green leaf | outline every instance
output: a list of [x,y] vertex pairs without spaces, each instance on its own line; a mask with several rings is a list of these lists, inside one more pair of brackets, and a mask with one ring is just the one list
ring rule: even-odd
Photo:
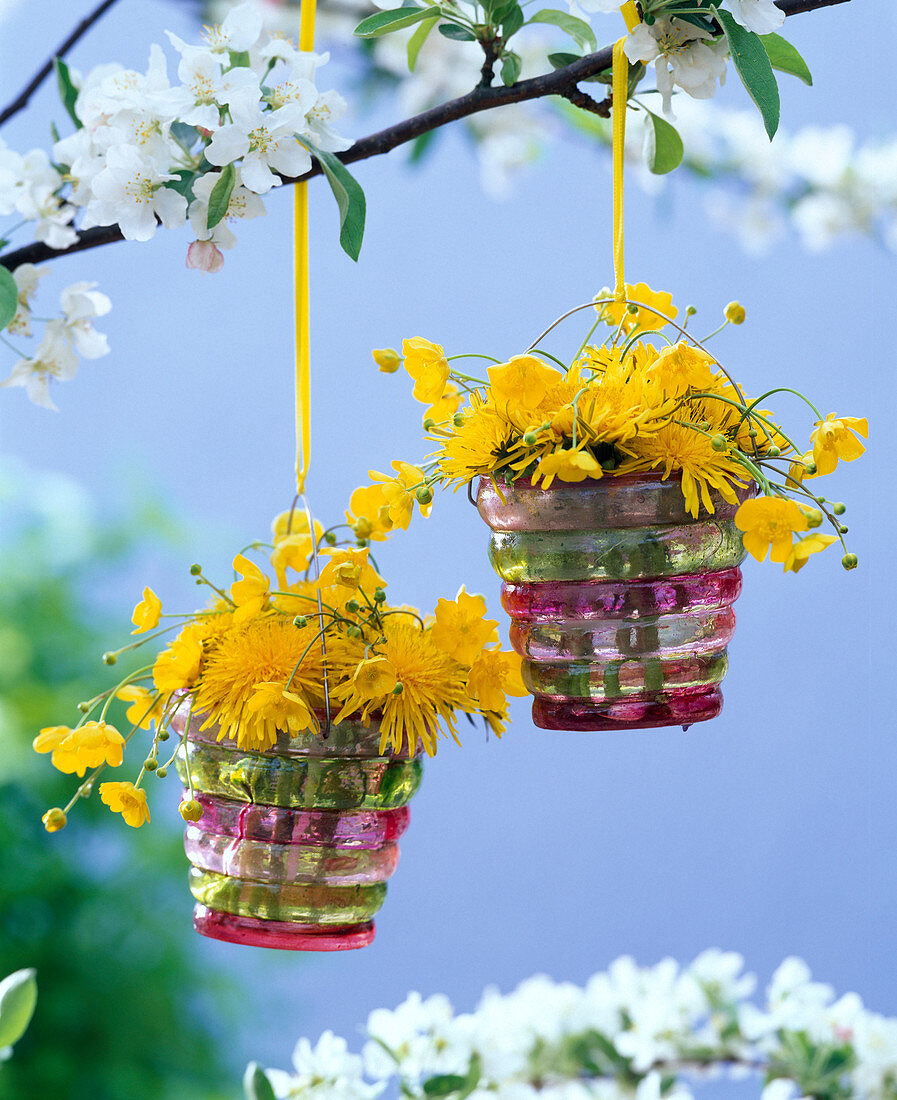
[[229,50],[230,63],[231,67],[250,67],[251,64],[249,51],[235,51]]
[[538,23],[556,25],[576,41],[580,48],[592,52],[597,51],[597,41],[591,26],[586,22],[566,12],[553,9],[542,9],[527,20],[528,24]]
[[515,84],[520,76],[521,66],[521,59],[516,53],[508,52],[503,56],[500,74],[502,82],[505,86],[509,87]]
[[366,213],[366,202],[364,193],[361,187],[345,166],[333,153],[320,150],[305,138],[300,139],[319,162],[331,188],[338,205],[340,216],[340,243],[344,251],[354,260],[358,259],[363,239]]
[[524,14],[519,3],[515,3],[504,16],[502,20],[502,33],[505,44],[524,24]]
[[519,6],[517,0],[488,0],[484,5],[484,10],[486,17],[486,21],[493,24],[502,24],[511,14],[514,8]]
[[243,1086],[246,1100],[276,1100],[274,1090],[262,1067],[256,1062],[251,1062],[244,1073]]
[[414,72],[419,53],[425,41],[436,24],[433,20],[426,20],[421,22],[410,38],[407,45],[407,56],[409,71]]
[[677,130],[663,118],[647,110],[650,123],[646,148],[646,157],[649,169],[652,173],[660,175],[668,173],[678,167],[683,158],[684,148],[682,140]]
[[795,76],[811,87],[813,82],[812,76],[806,63],[797,49],[788,41],[779,35],[774,33],[759,36],[768,56],[773,69]]
[[476,37],[471,31],[464,27],[451,23],[444,23],[438,25],[438,30],[443,36],[452,40],[461,41],[476,41]]
[[226,216],[235,183],[236,171],[233,163],[229,163],[223,169],[210,194],[207,215],[207,229],[210,230]]
[[37,1002],[37,987],[34,969],[24,969],[11,974],[0,983],[0,1048],[11,1046],[21,1038],[29,1024]]
[[192,148],[198,136],[198,132],[194,126],[176,121],[171,124],[170,129],[171,135],[179,142],[188,149]]
[[743,84],[759,110],[768,136],[771,140],[778,127],[780,115],[780,100],[777,84],[767,52],[759,36],[738,24],[729,12],[715,8],[714,11],[725,32],[734,64]]
[[78,95],[78,90],[73,84],[67,64],[60,57],[55,57],[53,61],[60,98],[69,116],[77,129],[83,128],[83,124],[78,117],[75,110],[75,105]]
[[355,35],[362,38],[374,38],[415,24],[422,20],[438,18],[440,14],[439,7],[418,8],[414,7],[405,7],[386,11],[379,11],[361,21],[354,30]]
[[423,1084],[423,1091],[428,1097],[437,1098],[443,1098],[461,1090],[465,1083],[465,1077],[458,1075],[439,1075],[427,1079]]
[[[0,330],[5,329],[13,319],[17,311],[18,301],[18,288],[11,273],[6,267],[0,266]],[[8,1043],[0,1043],[0,1047],[8,1045]]]

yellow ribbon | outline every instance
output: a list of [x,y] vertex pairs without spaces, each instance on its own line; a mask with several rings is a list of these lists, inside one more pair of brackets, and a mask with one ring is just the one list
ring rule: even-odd
[[[613,201],[613,248],[615,279],[615,299],[619,301],[626,298],[624,267],[624,217],[623,182],[626,112],[628,96],[628,60],[624,52],[625,35],[614,44],[612,70],[612,107]],[[628,0],[620,8],[629,32],[641,22],[634,0]]]
[[[307,182],[300,182],[294,186],[294,266],[296,375],[295,380],[296,454],[296,477],[297,493],[302,495],[309,469],[311,453],[311,399],[309,317],[308,203]],[[313,51],[316,7],[316,0],[302,0],[300,18],[299,49],[305,52]]]

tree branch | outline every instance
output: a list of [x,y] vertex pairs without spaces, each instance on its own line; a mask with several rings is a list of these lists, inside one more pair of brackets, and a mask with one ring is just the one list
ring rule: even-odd
[[[559,95],[594,113],[603,114],[604,104],[597,103],[578,89],[579,82],[610,69],[612,62],[612,46],[608,46],[556,71],[516,83],[510,87],[478,87],[466,95],[444,103],[359,140],[344,152],[336,154],[343,163],[349,164],[386,153],[446,124],[507,104],[523,102],[551,95]],[[10,269],[27,262],[37,263],[124,239],[118,226],[91,228],[82,232],[75,243],[62,250],[52,250],[39,241],[0,256],[0,264]],[[788,16],[847,2],[851,0],[776,0],[776,5]],[[316,161],[311,170],[299,178],[282,177],[283,184],[290,184],[322,174],[320,166]],[[591,104],[578,101],[584,96]],[[105,0],[106,7],[115,0]]]
[[53,70],[55,58],[64,56],[102,16],[117,0],[102,0],[95,9],[80,22],[22,90],[0,113],[0,125],[26,107],[31,97]]

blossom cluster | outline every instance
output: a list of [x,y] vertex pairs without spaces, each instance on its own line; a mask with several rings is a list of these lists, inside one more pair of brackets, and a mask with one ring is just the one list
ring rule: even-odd
[[[823,415],[804,397],[816,418],[807,449],[800,448],[767,411],[750,399],[700,342],[686,332],[691,308],[679,326],[671,295],[640,284],[628,285],[621,300],[605,289],[583,308],[598,315],[568,366],[536,347],[505,362],[482,355],[447,357],[442,346],[420,337],[404,341],[402,356],[392,349],[376,349],[372,355],[382,371],[393,373],[402,365],[414,382],[413,397],[427,405],[423,425],[436,449],[422,468],[394,461],[395,478],[371,472],[373,481],[389,493],[404,493],[410,510],[414,500],[428,507],[434,485],[459,486],[481,477],[508,484],[522,478],[547,491],[555,480],[572,483],[655,470],[679,481],[688,513],[713,515],[720,500],[739,505],[734,518],[750,555],[782,564],[785,571],[798,572],[812,555],[840,540],[844,546],[843,504],[811,491],[806,485],[862,455],[869,426],[864,418]],[[451,363],[467,358],[492,360],[485,380],[465,373]],[[735,301],[726,306],[724,325],[744,322],[745,309]],[[602,345],[588,342],[601,323],[610,333]],[[843,567],[853,569],[858,560],[844,548]],[[827,519],[835,534],[814,532]],[[764,399],[789,390],[782,388],[765,393]]]
[[[220,26],[205,29],[202,44],[189,44],[170,33],[169,38],[178,55],[177,81],[170,82],[165,54],[158,45],[151,46],[148,69],[142,73],[110,62],[83,74],[57,62],[63,99],[75,130],[54,143],[51,157],[40,148],[22,155],[0,143],[0,216],[15,215],[19,222],[3,234],[11,239],[17,229],[32,224],[34,238],[56,251],[76,242],[79,231],[99,226],[117,226],[126,240],[147,241],[160,225],[175,229],[189,223],[195,238],[187,250],[187,266],[214,273],[224,264],[222,251],[236,244],[230,224],[265,214],[263,197],[286,177],[300,176],[311,168],[311,155],[346,149],[351,143],[332,127],[347,106],[337,91],[318,92],[314,75],[328,55],[300,51],[287,39],[266,34],[261,9],[249,2],[233,8]],[[71,378],[77,367],[77,354],[92,358],[108,349],[83,335],[86,322],[108,310],[109,300],[81,281],[63,293],[63,311],[82,331],[76,340],[68,322],[51,321],[35,354],[24,354],[6,384],[24,386],[31,400],[52,408],[48,382]],[[42,273],[26,263],[13,271],[21,307],[9,329],[14,335],[28,336],[29,299]],[[66,297],[80,296],[72,314],[66,309]]]
[[897,1020],[868,1011],[854,992],[836,999],[832,987],[813,981],[808,967],[800,958],[787,958],[774,973],[762,1007],[752,1000],[757,979],[745,971],[741,955],[711,948],[683,967],[670,957],[652,967],[639,968],[631,957],[621,957],[582,986],[533,976],[507,996],[488,988],[473,1013],[455,1013],[447,997],[412,994],[394,1010],[378,1009],[369,1015],[362,1055],[349,1052],[346,1041],[326,1031],[315,1045],[301,1038],[294,1052],[292,1073],[271,1069],[264,1071],[276,1097],[309,1100],[371,1100],[397,1084],[403,1096],[513,1100],[691,1100],[693,1086],[716,1071],[762,1079],[762,1100],[794,1100],[798,1097],[887,1100],[897,1096]]
[[[236,580],[226,589],[210,583],[196,564],[190,568],[198,583],[213,588],[212,605],[187,615],[170,615],[174,624],[157,631],[163,615],[161,599],[147,586],[131,617],[140,640],[104,656],[106,664],[173,629],[178,633],[152,662],[81,705],[78,724],[44,727],[34,740],[34,751],[48,755],[58,771],[85,777],[78,792],[91,789],[100,773],[122,765],[126,746],[139,731],[154,731],[137,780],[101,782],[100,799],[136,828],[150,819],[143,779],[149,773],[164,778],[187,736],[191,716],[217,736],[247,750],[264,751],[275,745],[278,735],[321,734],[325,720],[334,725],[353,717],[379,725],[381,751],[435,754],[439,736],[458,738],[457,716],[479,717],[499,737],[505,729],[509,695],[525,696],[520,657],[500,647],[497,621],[488,617],[484,598],[461,589],[453,600],[440,599],[426,621],[414,608],[388,604],[385,581],[371,555],[370,541],[385,525],[404,523],[405,503],[393,496],[368,520],[363,512],[375,503],[364,488],[353,495],[354,522],[326,530],[294,509],[275,519],[272,543],[252,543],[252,550],[266,553],[268,572],[241,552],[233,561]],[[128,703],[126,734],[106,719],[115,699]],[[64,827],[69,807],[49,809],[43,820],[49,832]],[[189,821],[201,812],[186,771],[188,794],[180,810]],[[178,734],[175,750],[166,761],[160,760],[160,748],[173,730]],[[349,528],[351,539],[338,540],[334,530]]]

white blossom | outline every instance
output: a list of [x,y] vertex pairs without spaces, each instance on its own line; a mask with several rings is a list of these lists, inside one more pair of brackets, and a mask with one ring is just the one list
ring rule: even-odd
[[35,404],[56,411],[57,407],[50,397],[49,386],[52,380],[64,381],[73,378],[78,368],[78,358],[71,346],[65,324],[62,320],[54,319],[47,323],[44,337],[32,358],[24,358],[17,363],[8,377],[0,383],[0,387],[24,387],[29,400]]
[[232,122],[216,130],[206,150],[206,157],[211,164],[222,166],[242,158],[242,178],[244,186],[259,194],[264,194],[280,182],[275,173],[296,177],[311,169],[311,159],[307,150],[297,141],[296,134],[305,130],[305,111],[300,103],[292,103],[271,112],[263,112],[259,105],[236,102],[231,105]]
[[661,17],[650,26],[641,22],[628,34],[624,48],[629,61],[656,62],[657,86],[661,96],[665,113],[672,115],[672,89],[677,85],[694,98],[705,99],[715,95],[718,80],[721,85],[725,83],[728,48],[725,39],[715,40],[710,33],[681,19]]
[[84,358],[93,359],[106,355],[109,351],[107,337],[93,328],[92,321],[97,317],[103,316],[111,310],[112,304],[107,295],[93,288],[98,284],[81,281],[70,285],[61,292],[61,305],[65,330],[77,353]]
[[728,0],[728,6],[734,19],[740,24],[749,30],[761,35],[773,32],[783,24],[786,17],[784,11],[775,6],[774,0]]
[[261,94],[258,75],[250,67],[237,67],[224,71],[217,56],[205,48],[186,45],[169,32],[169,38],[182,55],[178,68],[178,77],[183,83],[155,96],[153,102],[158,110],[183,123],[212,130],[219,125],[222,105],[231,106],[257,104]]
[[241,3],[230,9],[220,25],[203,28],[203,36],[209,50],[213,53],[226,56],[230,51],[241,53],[251,50],[256,44],[263,30],[264,22],[264,14],[258,3]]
[[158,218],[167,229],[185,224],[187,203],[183,195],[163,185],[176,178],[170,173],[160,173],[152,161],[144,159],[133,146],[116,146],[108,151],[105,168],[92,181],[93,197],[86,207],[84,225],[119,225],[125,238],[141,241],[149,240],[156,232]]
[[50,274],[49,266],[39,268],[29,262],[18,266],[11,272],[17,287],[17,310],[13,319],[6,328],[11,335],[31,336],[31,299],[37,291],[40,280]]

